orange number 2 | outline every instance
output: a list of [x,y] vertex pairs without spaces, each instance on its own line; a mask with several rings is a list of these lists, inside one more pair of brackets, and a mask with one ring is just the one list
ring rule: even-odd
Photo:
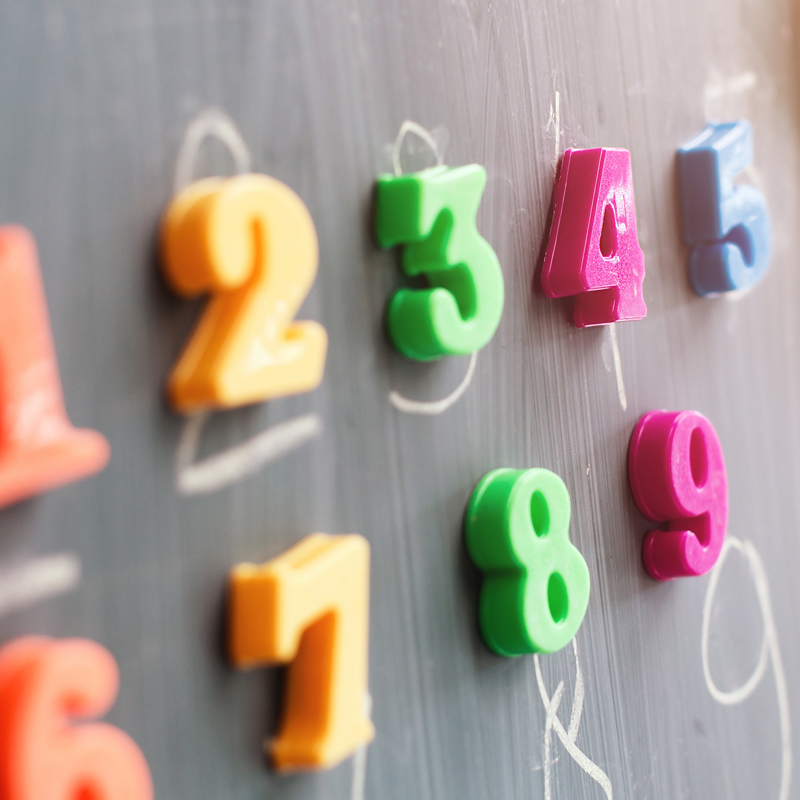
[[118,691],[119,677],[115,661],[105,648],[89,640],[79,639],[54,640],[43,637],[22,637],[0,649],[0,797],[8,800],[153,800],[153,789],[149,768],[138,746],[127,734],[115,727],[102,723],[71,725],[68,718],[92,718],[104,714],[113,703]]
[[83,478],[102,469],[108,461],[110,452],[107,440],[97,431],[73,428],[66,413],[35,243],[31,233],[19,225],[0,226],[0,506],[4,506],[54,487]]
[[284,184],[265,175],[247,174],[227,179],[211,178],[195,182],[174,197],[164,216],[162,238],[164,271],[172,287],[186,297],[209,291],[213,296],[168,380],[168,399],[177,410],[187,413],[206,407],[233,407],[315,389],[322,380],[327,348],[327,331],[318,323],[292,321],[315,280],[318,258],[316,230],[307,208],[296,194]]
[[335,765],[374,737],[374,729],[369,718],[367,685],[368,657],[369,547],[363,536],[313,534],[277,558],[263,565],[240,564],[231,573],[229,649],[232,662],[239,667],[291,662],[280,731],[270,748],[276,767],[281,770],[320,769]]

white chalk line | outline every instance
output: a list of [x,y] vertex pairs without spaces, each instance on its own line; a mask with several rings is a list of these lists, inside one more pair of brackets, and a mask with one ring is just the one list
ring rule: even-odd
[[621,360],[617,334],[616,327],[616,323],[609,324],[610,335],[616,379],[619,400],[623,410],[627,410],[627,401],[622,372]]
[[[185,424],[176,449],[176,489],[179,494],[190,495],[209,493],[222,488],[256,471],[267,463],[294,450],[322,433],[322,422],[316,414],[309,414],[284,422],[258,434],[249,440],[197,463],[193,463],[199,446],[200,436],[211,415],[208,411],[191,416]],[[226,146],[233,157],[237,173],[242,174],[251,171],[251,153],[233,120],[221,109],[210,107],[200,112],[188,126],[177,155],[173,189],[176,194],[192,182],[201,145],[206,138],[213,137]]]
[[[366,744],[358,748],[354,754],[353,759],[353,773],[351,789],[351,800],[364,800],[365,794],[365,783],[368,745]],[[368,692],[364,698],[365,715],[371,719],[372,703],[372,699]]]
[[401,176],[403,173],[401,162],[401,151],[403,142],[407,134],[412,133],[429,146],[435,156],[437,165],[441,167],[444,163],[442,154],[436,141],[431,133],[418,123],[411,120],[405,120],[401,125],[395,140],[392,152],[392,163],[395,176]]
[[475,371],[478,352],[476,351],[471,354],[467,372],[458,387],[448,396],[438,401],[418,401],[409,399],[399,394],[395,389],[389,393],[389,402],[401,412],[412,414],[429,415],[437,415],[442,413],[457,402],[466,391],[472,380]]
[[726,79],[717,70],[712,68],[711,72],[704,85],[703,96],[703,107],[706,120],[711,120],[726,114],[721,114],[721,108],[716,104],[728,97],[743,93],[756,87],[758,82],[756,73],[752,71],[747,71]]
[[551,103],[550,108],[549,116],[546,128],[549,129],[552,125],[555,134],[554,141],[554,156],[556,166],[560,156],[560,135],[561,131],[560,116],[560,92],[555,90],[555,105]]
[[563,696],[564,682],[560,681],[551,699],[544,684],[538,653],[534,655],[535,672],[539,691],[546,713],[543,747],[544,775],[545,787],[544,800],[552,800],[552,781],[551,738],[553,729],[569,754],[584,771],[596,782],[600,785],[609,800],[613,800],[613,790],[610,780],[604,771],[587,757],[577,746],[576,742],[582,713],[585,692],[583,677],[578,655],[577,640],[573,637],[572,642],[576,667],[576,680],[569,729],[565,730],[557,714]]
[[323,427],[318,414],[308,414],[280,423],[260,433],[242,444],[234,446],[200,462],[193,463],[198,449],[201,433],[211,416],[209,412],[201,412],[188,419],[181,435],[176,453],[176,490],[182,495],[193,495],[214,492],[258,470],[265,464],[291,452],[322,433]]
[[81,576],[81,560],[73,553],[58,553],[33,559],[13,568],[8,568],[0,571],[0,616],[23,609],[55,596],[61,595],[73,590],[79,585]]
[[[389,401],[395,408],[404,413],[422,415],[437,415],[442,413],[453,405],[463,396],[471,382],[474,374],[477,357],[477,350],[471,356],[466,375],[462,381],[451,394],[441,400],[433,401],[418,401],[405,397],[395,390],[391,390],[389,394]],[[403,172],[400,156],[403,142],[407,134],[412,133],[429,146],[435,156],[437,165],[441,167],[444,163],[442,154],[436,141],[431,133],[421,125],[411,120],[405,120],[401,125],[394,143],[392,151],[392,162],[395,176],[401,176]]]
[[[742,702],[752,694],[765,675],[768,661],[772,664],[777,696],[782,747],[782,764],[778,800],[788,800],[791,781],[792,757],[790,710],[785,674],[779,647],[769,591],[769,586],[763,563],[752,543],[727,536],[718,560],[711,574],[703,609],[701,650],[703,671],[707,688],[714,699],[723,705],[734,705]],[[741,686],[731,691],[721,691],[714,682],[709,665],[708,646],[711,612],[714,598],[724,562],[731,549],[735,549],[742,553],[747,559],[758,597],[764,628],[759,660],[750,678]]]
[[206,138],[215,138],[225,145],[233,157],[238,175],[251,171],[251,154],[242,136],[232,119],[221,108],[209,107],[200,112],[188,126],[178,152],[173,185],[173,194],[176,194],[192,182],[200,147]]

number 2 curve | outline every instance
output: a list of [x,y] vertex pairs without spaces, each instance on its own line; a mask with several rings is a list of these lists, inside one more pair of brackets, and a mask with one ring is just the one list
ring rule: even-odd
[[327,332],[318,322],[293,322],[293,318],[312,285],[317,271],[318,247],[314,224],[302,200],[283,183],[264,175],[248,174],[227,179],[211,178],[192,183],[174,198],[164,217],[162,242],[165,274],[177,292],[187,297],[209,290],[213,296],[168,381],[168,396],[175,409],[185,413],[211,407],[233,407],[311,390],[321,383],[327,348]]

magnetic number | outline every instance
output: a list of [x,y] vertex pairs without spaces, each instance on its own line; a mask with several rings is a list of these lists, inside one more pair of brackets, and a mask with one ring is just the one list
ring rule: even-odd
[[78,480],[101,470],[108,462],[110,450],[107,440],[96,431],[74,428],[67,417],[34,238],[26,229],[18,226],[2,226],[0,230],[0,360],[2,364],[0,415],[0,507],[57,486]]
[[575,296],[573,315],[574,325],[581,327],[609,324],[617,321],[642,319],[647,313],[642,290],[645,273],[644,257],[638,242],[630,154],[626,149],[596,148],[583,150],[566,149],[560,166],[555,194],[553,218],[542,269],[541,283],[544,293],[551,298]]
[[476,216],[486,181],[486,171],[477,164],[454,168],[442,166],[403,176],[384,175],[378,179],[376,225],[377,237],[381,247],[390,247],[403,243],[402,267],[407,275],[424,275],[430,287],[422,289],[402,289],[392,294],[387,313],[388,333],[395,347],[408,358],[425,361],[448,355],[472,353],[487,344],[497,329],[503,311],[504,289],[502,272],[495,251],[477,231]]
[[697,294],[703,296],[751,287],[763,278],[770,260],[772,249],[771,221],[765,197],[757,188],[747,184],[734,185],[733,181],[753,160],[753,138],[751,124],[744,119],[737,122],[710,124],[693,140],[677,151],[681,206],[683,241],[689,246],[688,269],[690,283]]
[[471,559],[485,575],[480,595],[480,627],[487,645],[499,655],[510,656],[538,652],[555,652],[568,644],[579,628],[586,612],[590,590],[590,578],[585,560],[569,540],[570,500],[566,486],[559,476],[545,469],[514,470],[498,468],[484,476],[472,494],[465,521],[466,542]]
[[671,412],[660,410],[642,415],[634,430],[629,449],[628,463],[630,484],[636,504],[643,515],[652,521],[669,523],[667,530],[650,530],[644,541],[643,558],[646,569],[653,579],[664,581],[678,577],[702,575],[711,569],[719,557],[725,539],[728,515],[728,488],[722,448],[714,428],[704,416],[694,411]]
[[163,224],[163,262],[168,280],[179,294],[190,296],[209,291],[213,296],[168,381],[168,396],[176,409],[186,413],[204,407],[232,407],[311,390],[321,384],[327,348],[327,331],[315,321],[293,322],[294,316],[311,288],[317,271],[318,247],[314,224],[304,204],[287,186],[267,176],[250,174],[227,179],[210,178],[190,185],[175,197],[165,213]]
[[118,693],[119,675],[115,661],[105,648],[91,641],[79,639],[54,640],[41,637],[22,637],[0,649],[0,795],[6,800],[67,800],[71,798],[90,798],[94,800],[153,800],[153,788],[148,766],[137,744],[118,728],[102,723],[70,724],[70,718],[83,720],[101,716],[110,708]]
[[229,646],[231,661],[238,667],[290,662],[280,731],[270,748],[274,764],[281,770],[327,768],[334,765],[374,738],[374,729],[369,719],[367,679],[368,657],[369,544],[359,535],[330,536],[315,533],[276,559],[263,565],[240,564],[231,573]]

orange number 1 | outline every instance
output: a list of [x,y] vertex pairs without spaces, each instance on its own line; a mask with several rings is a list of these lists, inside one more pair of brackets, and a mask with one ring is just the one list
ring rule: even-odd
[[73,428],[66,413],[34,238],[24,227],[9,225],[0,228],[0,507],[87,476],[103,469],[109,458],[110,450],[107,440],[97,431]]
[[318,247],[313,220],[300,198],[284,184],[265,175],[247,174],[228,179],[210,178],[191,184],[174,198],[164,215],[162,244],[165,274],[175,290],[186,297],[209,291],[213,295],[185,350],[174,367],[168,383],[168,396],[174,408],[185,413],[205,407],[232,407],[316,389],[322,379],[327,347],[327,332],[318,322],[292,322],[311,287],[317,271]]
[[229,642],[231,661],[238,667],[290,662],[282,721],[277,738],[271,744],[271,754],[278,770],[318,769],[332,767],[375,736],[367,707],[369,570],[369,545],[362,536],[313,534],[277,558],[263,565],[241,564],[233,569],[230,582],[230,619]]

